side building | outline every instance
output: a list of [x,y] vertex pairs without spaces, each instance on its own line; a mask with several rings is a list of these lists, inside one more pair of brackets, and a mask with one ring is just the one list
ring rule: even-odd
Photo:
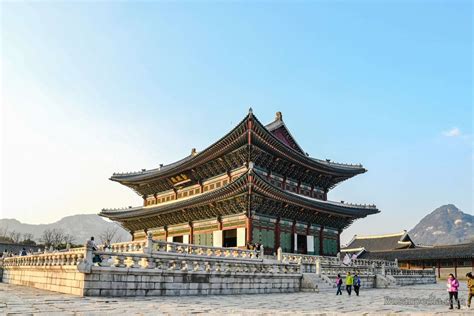
[[396,259],[400,268],[410,270],[418,270],[431,269],[435,267],[437,277],[444,280],[452,272],[457,278],[464,279],[467,272],[474,272],[474,242],[450,245],[434,246],[419,246],[414,243],[406,231],[401,232],[393,234],[368,236],[355,236],[347,246],[341,249],[341,253],[356,254],[358,258],[365,259],[380,259],[392,261]]
[[143,239],[151,231],[154,239],[219,247],[244,247],[250,243],[261,243],[267,253],[274,253],[279,246],[284,252],[325,255],[336,255],[340,250],[340,233],[355,220],[380,212],[374,205],[358,205],[327,200],[328,192],[341,182],[367,171],[360,165],[341,164],[309,157],[297,143],[283,121],[281,113],[277,112],[275,120],[264,126],[251,111],[235,128],[200,153],[193,149],[190,155],[172,164],[162,165],[155,169],[123,174],[114,174],[110,179],[132,189],[143,198],[143,206],[120,209],[103,209],[100,215],[118,222],[133,235],[134,240]]

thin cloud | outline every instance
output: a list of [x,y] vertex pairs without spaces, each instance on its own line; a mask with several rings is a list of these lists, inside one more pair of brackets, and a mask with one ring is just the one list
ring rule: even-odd
[[443,135],[447,137],[458,137],[462,134],[460,129],[456,127],[453,127],[452,129],[443,132]]

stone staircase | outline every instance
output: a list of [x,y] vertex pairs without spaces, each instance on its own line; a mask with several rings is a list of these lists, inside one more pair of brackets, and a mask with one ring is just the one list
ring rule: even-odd
[[326,276],[313,273],[303,273],[301,284],[301,292],[324,292],[333,291],[336,287],[330,279]]
[[376,288],[391,288],[398,287],[396,279],[393,276],[389,275],[385,275],[377,274],[375,280],[375,284]]

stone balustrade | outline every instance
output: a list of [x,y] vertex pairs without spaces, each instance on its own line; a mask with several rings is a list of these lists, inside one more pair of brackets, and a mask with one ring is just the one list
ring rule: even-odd
[[399,268],[397,260],[393,261],[379,260],[358,259],[352,260],[349,266],[343,264],[341,260],[337,257],[333,257],[313,255],[296,254],[288,253],[282,253],[280,248],[277,252],[277,257],[280,262],[299,264],[301,273],[315,273],[321,275],[334,276],[338,274],[344,275],[348,272],[357,273],[361,276],[373,276],[377,275],[386,276],[413,277],[433,279],[435,280],[435,269],[425,270],[404,270]]
[[[147,241],[145,240],[141,240],[143,241],[135,241],[116,243],[111,244],[110,247],[109,251],[114,252],[133,252],[144,252],[145,247],[147,246]],[[99,245],[98,248],[100,250],[104,250],[104,245]]]
[[358,267],[350,266],[341,266],[337,267],[331,266],[322,266],[321,269],[321,274],[331,276],[335,276],[338,274],[342,274],[340,275],[345,276],[349,271],[352,275],[356,273],[360,276],[372,276],[375,274],[373,269],[371,267],[363,266],[356,266]]
[[[315,264],[318,259],[321,265],[335,266],[344,266],[343,262],[337,257],[331,256],[308,255],[300,254],[286,253],[282,253],[282,262],[288,262],[302,264]],[[357,267],[360,266],[364,267],[367,266],[373,266],[379,268],[383,266],[387,267],[398,268],[397,261],[378,260],[360,259],[356,259],[351,261],[351,266]]]
[[178,254],[186,254],[207,257],[229,258],[238,259],[257,260],[261,261],[263,256],[259,257],[259,253],[254,250],[248,250],[236,248],[230,248],[216,247],[177,243],[153,240],[153,252],[162,252]]
[[316,264],[317,261],[324,265],[339,265],[341,264],[340,260],[336,257],[323,256],[311,255],[298,254],[286,253],[282,253],[281,256],[281,260],[279,260],[286,263],[307,264]]
[[27,266],[76,266],[80,264],[84,260],[85,256],[85,252],[72,252],[62,252],[52,253],[38,254],[23,256],[17,256],[13,257],[3,258],[2,265],[4,267]]
[[385,275],[402,276],[435,276],[435,268],[422,270],[408,270],[396,268],[386,268],[385,271]]
[[100,255],[102,261],[99,267],[105,267],[143,269],[151,269],[161,271],[203,272],[212,273],[210,272],[225,273],[252,273],[275,274],[291,274],[300,273],[300,269],[299,265],[280,263],[264,263],[260,260],[249,260],[245,257],[241,259],[233,257],[199,256],[201,255],[191,256],[184,256],[180,255],[170,256],[163,254],[155,253],[151,254],[141,253],[118,253],[106,251],[94,251],[93,255]]
[[374,266],[377,268],[379,268],[383,266],[388,267],[398,268],[398,264],[397,261],[380,260],[362,259],[354,259],[356,260],[352,260],[352,265],[357,266]]

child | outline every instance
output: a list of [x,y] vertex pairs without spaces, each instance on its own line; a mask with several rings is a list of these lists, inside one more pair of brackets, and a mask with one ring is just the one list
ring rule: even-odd
[[460,302],[458,298],[458,293],[459,283],[457,279],[455,278],[453,274],[449,274],[449,276],[447,280],[447,288],[449,294],[450,308],[448,309],[453,309],[453,296],[457,303],[457,309],[460,309]]
[[336,280],[337,291],[336,295],[342,295],[342,292],[341,287],[343,282],[341,276],[340,278],[340,274],[338,274]]

